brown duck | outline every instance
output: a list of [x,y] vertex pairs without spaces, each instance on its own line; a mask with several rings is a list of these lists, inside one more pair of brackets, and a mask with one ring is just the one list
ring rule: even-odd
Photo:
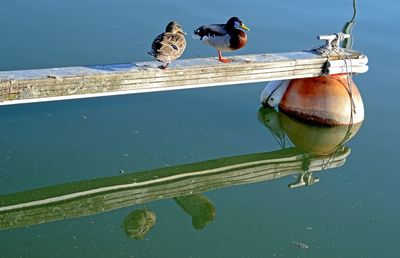
[[148,54],[154,57],[156,60],[165,63],[159,68],[166,69],[171,62],[176,59],[180,57],[184,51],[186,46],[186,41],[184,35],[186,35],[181,26],[175,21],[171,21],[167,26],[165,32],[157,36],[154,40],[152,44],[152,49]]

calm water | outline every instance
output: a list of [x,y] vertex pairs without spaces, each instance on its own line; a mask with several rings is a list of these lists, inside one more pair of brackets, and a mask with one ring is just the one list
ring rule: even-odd
[[[400,3],[394,0],[378,1],[359,1],[356,24],[353,31],[355,39],[353,48],[368,55],[370,71],[354,78],[363,96],[366,113],[365,121],[356,136],[347,145],[352,150],[344,166],[319,173],[320,182],[312,186],[290,189],[286,186],[297,180],[293,175],[265,182],[226,187],[202,193],[202,199],[210,201],[215,209],[215,218],[201,230],[195,229],[189,216],[191,204],[170,199],[160,200],[77,218],[0,231],[0,257],[320,257],[399,257],[400,223],[398,148],[399,89],[395,82],[398,66],[400,34],[395,31],[400,19]],[[95,178],[116,177],[133,172],[236,156],[279,150],[280,146],[263,124],[258,121],[259,97],[265,83],[80,100],[0,107],[0,195]],[[153,38],[173,19],[178,20],[189,34],[198,25],[221,22],[234,15],[240,16],[250,28],[248,45],[237,54],[297,51],[319,45],[315,35],[340,31],[353,14],[352,1],[306,1],[247,1],[241,4],[231,1],[199,1],[189,4],[179,1],[77,0],[61,1],[39,0],[4,0],[0,9],[0,70],[128,62],[150,60],[146,53]],[[157,214],[156,224],[143,240],[128,238],[122,227],[124,219],[132,211],[145,208]],[[215,51],[190,38],[183,58],[216,55]],[[297,241],[307,244],[310,248],[302,250],[291,243]]]

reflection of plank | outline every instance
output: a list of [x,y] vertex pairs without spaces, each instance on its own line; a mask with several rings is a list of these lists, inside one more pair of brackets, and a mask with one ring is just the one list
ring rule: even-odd
[[[307,155],[294,149],[290,149],[271,153],[255,154],[216,160],[147,171],[128,175],[86,181],[38,189],[4,196],[0,196],[0,228],[10,228],[38,224],[73,217],[78,217],[156,200],[176,197],[199,193],[219,188],[270,180],[301,172],[303,161]],[[350,149],[344,149],[333,157],[307,157],[307,161],[310,161],[309,171],[321,171],[329,161],[329,168],[337,167],[343,165]]]
[[[216,58],[201,58],[176,60],[167,70],[158,69],[159,62],[143,62],[123,64],[57,68],[11,71],[0,72],[0,104],[7,104],[100,96],[179,89],[245,83],[275,80],[312,77],[320,76],[327,58],[310,52],[294,52],[290,53],[264,54],[240,56],[232,56],[233,62],[226,64],[218,62]],[[351,61],[346,64],[342,61],[331,61],[330,71],[332,74],[342,72],[347,68],[354,66],[352,72],[365,72],[367,68],[367,57],[354,51],[349,51],[348,55]],[[334,60],[338,57],[332,55],[329,60]]]

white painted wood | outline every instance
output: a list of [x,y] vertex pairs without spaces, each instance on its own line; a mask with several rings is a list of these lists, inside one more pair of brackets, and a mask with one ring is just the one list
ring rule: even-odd
[[[25,103],[105,96],[181,89],[260,82],[267,81],[321,76],[324,64],[329,58],[310,52],[288,52],[290,53],[264,54],[237,56],[230,56],[233,62],[225,64],[220,62],[215,58],[200,58],[176,60],[165,71],[159,68],[160,62],[141,62],[133,63],[40,69],[9,71],[0,72],[0,105]],[[346,54],[350,60],[346,62],[342,60],[337,60],[338,56],[329,56],[330,66],[329,73],[341,73],[351,68],[353,72],[361,73],[367,71],[367,57],[359,53],[352,51]]]

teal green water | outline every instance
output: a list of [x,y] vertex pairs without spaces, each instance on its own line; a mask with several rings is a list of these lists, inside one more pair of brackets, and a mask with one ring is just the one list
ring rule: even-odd
[[[201,230],[195,228],[189,215],[193,208],[188,200],[165,199],[91,215],[13,229],[0,230],[0,257],[338,257],[398,257],[400,236],[399,169],[396,161],[399,156],[398,117],[400,109],[397,103],[399,89],[395,82],[400,51],[397,47],[400,37],[395,28],[400,21],[400,3],[394,0],[378,1],[358,1],[353,48],[368,55],[370,71],[354,77],[363,97],[366,113],[365,121],[356,136],[347,145],[352,150],[343,166],[318,173],[321,182],[307,187],[289,189],[287,185],[297,180],[293,175],[270,181],[226,187],[204,192],[201,199],[212,201],[216,216]],[[266,83],[252,84],[46,103],[0,107],[0,195],[91,179],[117,176],[132,172],[277,150],[281,148],[266,127],[258,121],[259,96]],[[182,1],[117,1],[91,0],[49,1],[5,0],[0,9],[0,70],[115,63],[151,60],[146,54],[154,37],[173,19],[178,20],[189,35],[198,25],[223,22],[231,16],[238,15],[250,29],[248,45],[236,54],[297,51],[319,45],[315,35],[340,31],[353,14],[352,1],[293,1],[247,1],[243,3],[228,1],[203,1],[189,4]],[[128,238],[122,227],[124,220],[132,211],[145,208],[153,211],[157,217],[155,224],[143,241]],[[182,58],[214,56],[215,51],[188,37],[188,48]],[[299,249],[291,242],[301,242],[309,245],[309,249]]]

